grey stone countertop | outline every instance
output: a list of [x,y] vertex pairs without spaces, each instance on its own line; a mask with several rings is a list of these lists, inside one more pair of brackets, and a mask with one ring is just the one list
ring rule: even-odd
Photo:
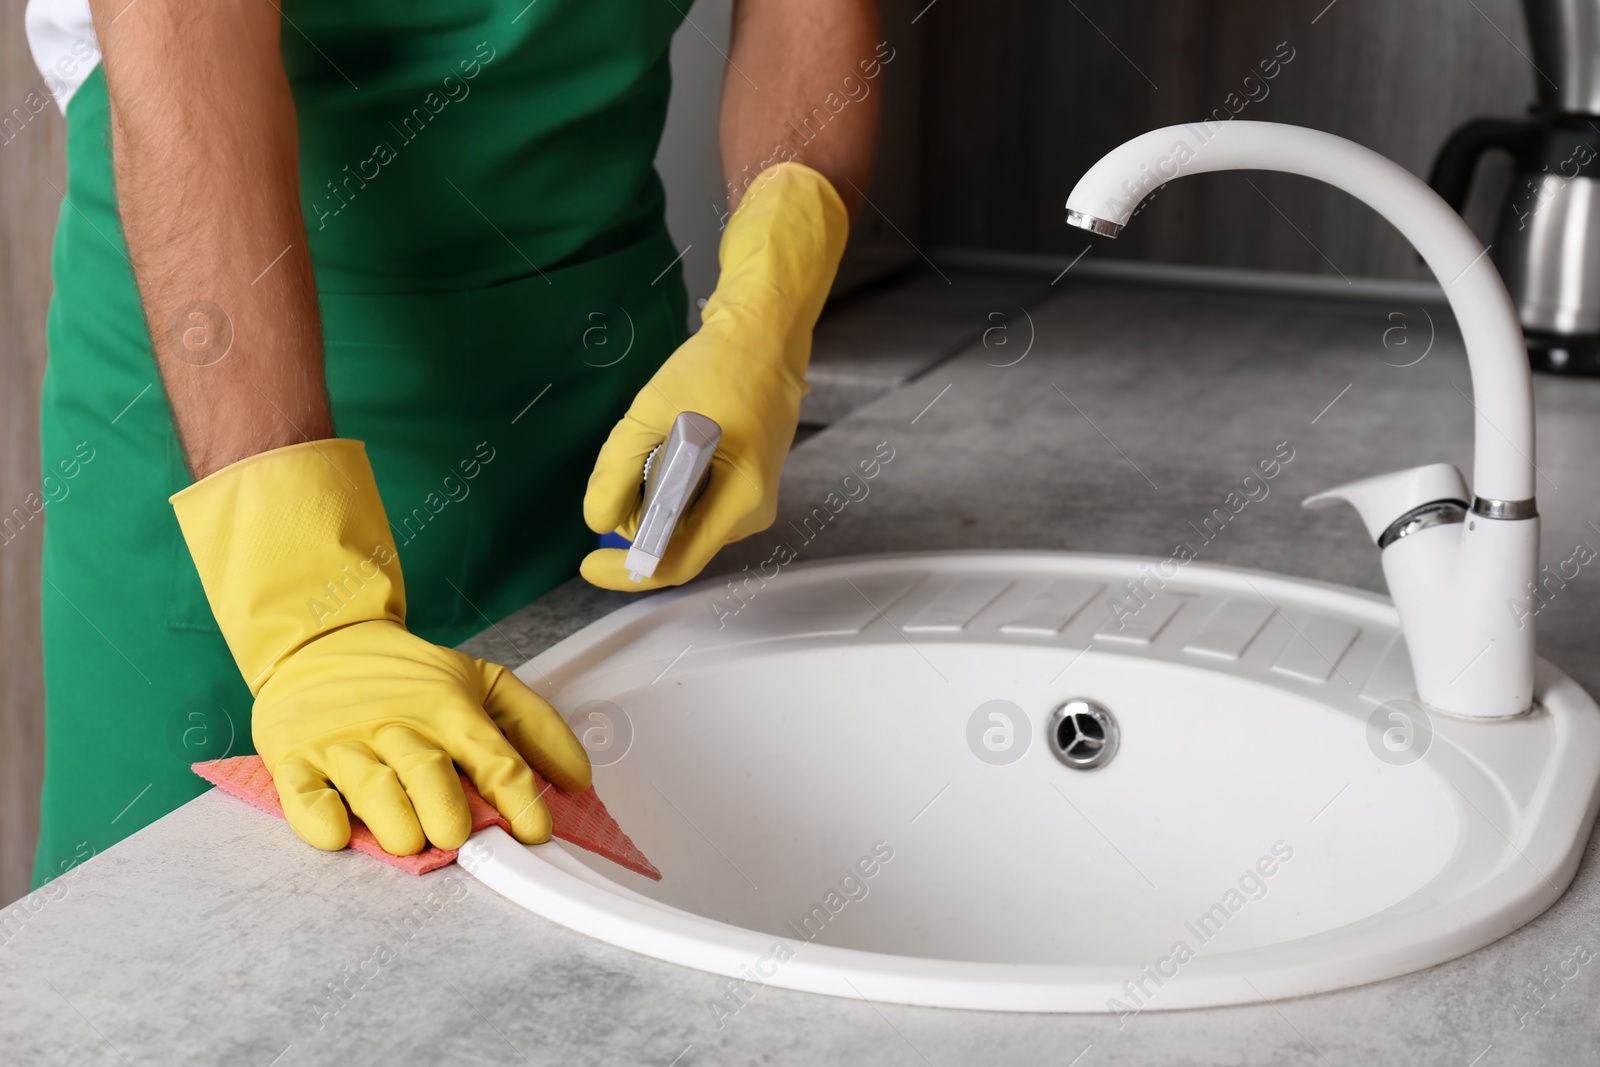
[[[1542,918],[1478,952],[1417,974],[1329,994],[1221,1009],[1143,1013],[1119,1028],[1116,1017],[982,1013],[873,1004],[766,988],[721,1028],[712,1009],[726,980],[632,954],[561,928],[500,898],[453,867],[419,880],[352,853],[318,854],[259,812],[212,791],[27,899],[0,952],[0,1061],[9,1064],[593,1064],[989,1064],[1436,1064],[1463,1067],[1594,1062],[1600,1052],[1600,959],[1552,982],[1538,1014],[1516,1008],[1530,982],[1571,970],[1575,952],[1600,949],[1600,878],[1592,846],[1570,890]],[[1310,514],[1297,507],[1303,495],[1368,473],[1442,459],[1470,468],[1471,389],[1459,337],[1439,308],[1298,302],[1195,292],[1089,285],[1048,287],[1048,276],[993,288],[997,301],[1049,293],[993,335],[983,308],[961,328],[972,341],[941,362],[892,369],[896,384],[803,442],[785,469],[780,523],[807,513],[882,441],[896,450],[866,497],[849,505],[801,554],[806,559],[874,552],[970,548],[1065,549],[1163,555],[1280,441],[1296,454],[1262,502],[1205,548],[1202,558],[1381,590],[1378,556],[1350,510]],[[1600,464],[1595,459],[1600,382],[1538,379],[1540,486],[1546,560],[1566,558],[1578,542],[1600,549]],[[572,581],[468,644],[474,652],[517,664],[625,601]],[[1600,692],[1600,596],[1585,570],[1539,616],[1541,654]],[[714,568],[734,571],[771,550],[762,534],[722,555]],[[868,315],[867,336],[887,328],[869,299],[839,313]],[[329,1000],[329,984],[355,975],[348,1000]],[[950,292],[985,283],[956,275]]]

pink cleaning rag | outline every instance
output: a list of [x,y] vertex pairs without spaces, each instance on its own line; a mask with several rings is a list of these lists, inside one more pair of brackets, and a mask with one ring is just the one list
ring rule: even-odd
[[[534,771],[537,784],[551,814],[554,836],[604,857],[628,869],[655,880],[661,880],[661,874],[618,825],[592,787],[582,793],[567,793],[548,786]],[[284,816],[273,780],[259,756],[242,756],[191,764],[193,772],[226,792],[282,820]],[[455,862],[457,851],[430,846],[422,852],[411,856],[396,856],[385,851],[367,826],[352,815],[350,847],[418,876]],[[497,824],[509,831],[509,824],[492,805],[483,799],[465,776],[461,776],[475,831]]]

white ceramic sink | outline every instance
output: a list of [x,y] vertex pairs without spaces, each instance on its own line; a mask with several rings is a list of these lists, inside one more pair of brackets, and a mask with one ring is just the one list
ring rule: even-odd
[[[1572,879],[1595,817],[1600,775],[1600,709],[1569,677],[1540,662],[1535,712],[1514,721],[1473,722],[1420,712],[1393,607],[1372,594],[1261,573],[1188,564],[1132,616],[1127,581],[1158,589],[1156,560],[1070,554],[960,553],[876,557],[784,569],[773,581],[749,580],[742,609],[721,580],[649,598],[598,621],[517,672],[565,713],[596,756],[596,782],[613,814],[665,876],[658,884],[558,842],[526,848],[495,828],[476,835],[462,863],[492,888],[553,920],[621,947],[731,977],[728,1012],[762,984],[891,1002],[1019,1011],[1122,1011],[1224,1004],[1322,991],[1401,974],[1454,958],[1505,935],[1549,907]],[[1081,696],[1105,707],[1121,730],[1116,755],[1094,770],[1065,766],[1045,737],[1056,707]]]

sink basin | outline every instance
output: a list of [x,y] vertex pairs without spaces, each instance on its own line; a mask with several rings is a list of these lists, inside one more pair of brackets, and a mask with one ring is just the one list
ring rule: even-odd
[[1465,721],[1420,708],[1395,612],[1386,597],[1241,569],[1112,556],[986,552],[883,556],[784,568],[772,580],[704,581],[633,604],[557,644],[517,673],[564,712],[593,754],[598,787],[619,822],[664,874],[657,883],[558,842],[525,848],[495,827],[477,834],[461,855],[464,867],[494,890],[557,922],[620,947],[736,979],[723,1010],[733,1012],[760,984],[881,1001],[987,1010],[1124,1012],[1246,1002],[1324,991],[1415,971],[1474,950],[1530,921],[1558,898],[1575,873],[1600,800],[1600,709],[1572,679],[1540,661],[1534,712],[1510,722]]

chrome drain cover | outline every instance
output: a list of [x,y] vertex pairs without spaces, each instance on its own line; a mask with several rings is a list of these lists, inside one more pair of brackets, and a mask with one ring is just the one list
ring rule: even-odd
[[1048,721],[1046,733],[1050,750],[1061,763],[1078,770],[1090,770],[1106,765],[1115,756],[1119,746],[1120,728],[1114,716],[1104,707],[1091,699],[1079,697],[1070,699],[1054,710]]

